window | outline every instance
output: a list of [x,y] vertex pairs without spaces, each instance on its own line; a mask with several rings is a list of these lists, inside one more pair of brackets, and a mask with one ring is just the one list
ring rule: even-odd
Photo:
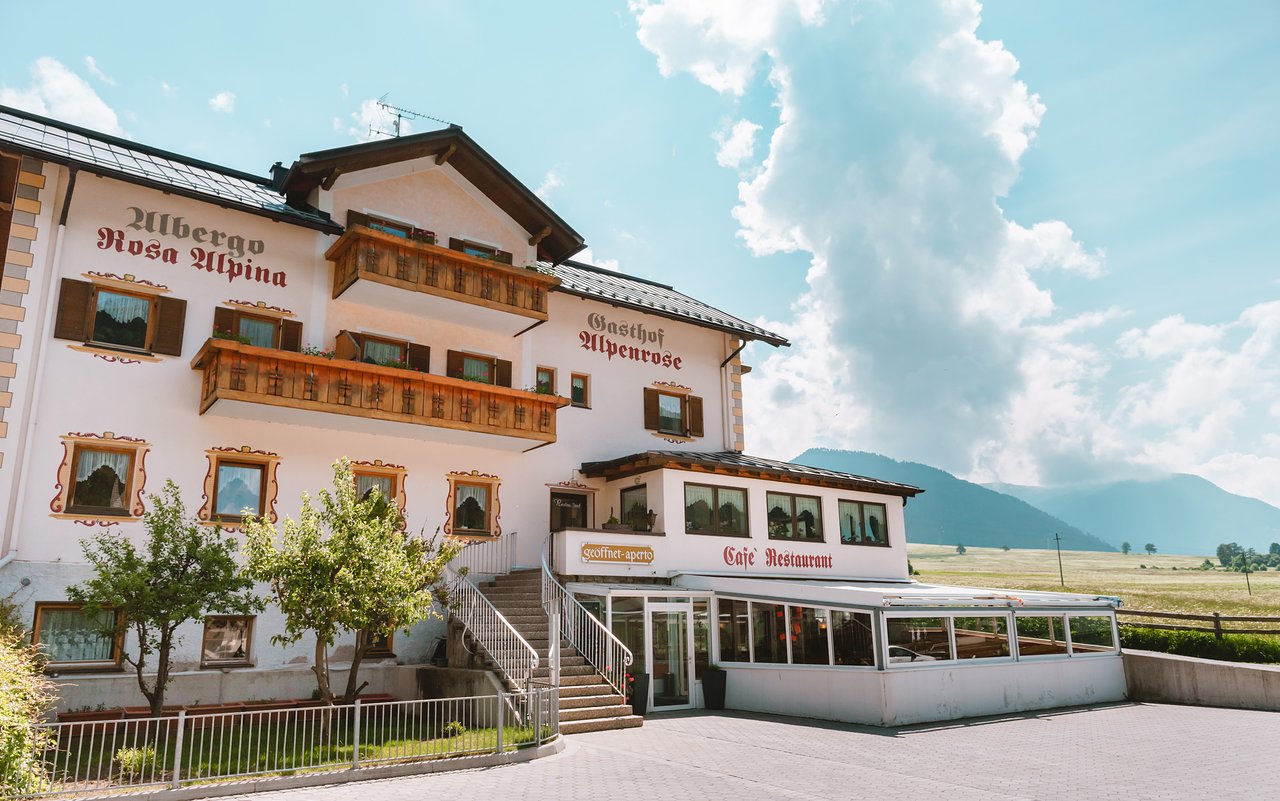
[[372,461],[352,461],[352,472],[358,500],[366,500],[371,497],[375,488],[389,506],[398,509],[403,516],[406,500],[404,492],[406,469],[400,465],[385,463],[379,459]]
[[828,629],[827,610],[808,607],[789,606],[790,615],[789,632],[792,653],[791,660],[792,664],[830,665],[830,659],[828,651]]
[[446,371],[448,376],[474,382],[497,385],[507,387],[511,387],[512,365],[510,361],[498,359],[493,357],[452,350],[448,351]]
[[393,235],[402,238],[430,244],[434,244],[436,240],[433,232],[418,228],[409,223],[349,210],[347,216],[347,226],[363,225],[374,230]]
[[394,644],[394,632],[385,635],[366,632],[362,630],[359,635],[361,644],[364,648],[364,656],[375,658],[392,658],[396,655],[393,650]]
[[753,654],[753,661],[757,663],[787,663],[787,643],[785,609],[785,605],[752,602],[751,607],[753,639],[754,643]]
[[589,376],[578,373],[571,373],[571,402],[573,406],[583,408],[590,408],[589,380]]
[[823,541],[820,499],[815,497],[769,492],[766,496],[768,511],[769,535],[770,539],[792,539],[818,541]]
[[336,359],[357,361],[384,366],[404,367],[421,372],[430,372],[430,348],[412,342],[367,334],[343,330],[336,337],[334,355]]
[[205,619],[205,623],[201,656],[201,664],[205,667],[215,667],[251,664],[250,655],[254,616],[210,616]]
[[53,336],[102,348],[168,355],[181,355],[185,319],[186,301],[157,294],[164,289],[130,279],[110,279],[97,283],[65,278],[61,281]]
[[366,363],[384,365],[390,363],[406,363],[406,343],[393,341],[369,336],[365,336],[361,354],[361,360]]
[[216,478],[214,488],[213,506],[215,519],[236,522],[242,521],[244,516],[262,516],[267,466],[258,462],[241,462],[230,460],[219,460],[216,469]]
[[497,477],[475,471],[448,474],[450,488],[447,503],[448,517],[445,534],[457,536],[499,536],[498,512],[499,506],[498,493],[499,481]]
[[930,662],[953,659],[947,617],[888,617],[887,621],[889,664]]
[[559,531],[568,528],[585,529],[588,525],[588,495],[580,492],[559,492],[553,491],[550,495],[550,531]]
[[840,500],[838,505],[840,529],[840,543],[847,544],[877,546],[889,546],[886,508],[883,504],[879,504]]
[[991,617],[957,617],[952,620],[954,632],[956,659],[1002,658],[1011,656],[1009,640],[1008,622],[1005,616]]
[[629,526],[635,531],[648,531],[650,527],[648,518],[647,485],[639,485],[623,489],[620,494],[621,522]]
[[115,610],[104,609],[92,615],[84,611],[79,605],[67,603],[36,603],[32,639],[47,657],[49,668],[62,670],[118,667],[120,661],[122,628],[119,614]]
[[748,612],[748,601],[742,600],[721,598],[717,599],[718,613],[719,658],[721,662],[750,662],[750,650]]
[[744,489],[693,484],[686,483],[685,488],[685,527],[687,533],[748,537],[746,518],[746,493]]
[[358,471],[353,472],[356,485],[356,495],[361,501],[366,500],[372,496],[375,490],[385,499],[392,503],[397,496],[396,491],[396,477],[392,475],[370,473]]
[[646,388],[644,398],[644,410],[645,428],[654,431],[660,435],[684,437],[700,437],[704,435],[703,426],[703,401],[700,397]]
[[1029,657],[1049,655],[1066,655],[1068,652],[1063,615],[1020,615],[1015,615],[1015,625],[1019,657]]
[[93,514],[126,516],[130,514],[130,486],[133,476],[134,449],[111,449],[82,445],[75,448],[72,470],[73,478],[67,511],[74,514]]
[[535,387],[535,391],[540,394],[556,394],[556,372],[554,368],[542,367],[538,367],[536,371]]
[[1072,615],[1068,617],[1071,643],[1071,651],[1073,655],[1108,653],[1115,652],[1115,642],[1111,616],[1082,616]]
[[512,254],[501,250],[496,247],[482,243],[464,239],[459,239],[451,237],[449,247],[454,250],[473,256],[507,265],[512,265]]
[[297,321],[254,312],[244,309],[219,306],[214,311],[213,338],[238,341],[251,346],[297,352],[301,350],[302,323]]
[[870,614],[841,610],[831,610],[831,624],[834,664],[875,667],[875,653]]

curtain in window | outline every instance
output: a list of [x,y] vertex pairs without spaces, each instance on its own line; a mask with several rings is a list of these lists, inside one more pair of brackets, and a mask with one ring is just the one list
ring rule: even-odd
[[391,500],[393,479],[388,476],[359,474],[355,475],[357,497],[363,499],[376,487],[385,499]]
[[145,348],[148,322],[151,304],[147,299],[101,291],[97,295],[96,312],[93,324],[93,341],[106,344],[137,348]]
[[276,323],[247,317],[241,317],[239,324],[239,336],[249,339],[248,344],[259,347],[271,348],[275,346]]
[[131,455],[126,453],[81,449],[78,453],[74,492],[72,500],[72,505],[106,507],[121,509],[126,507],[125,488],[130,467]]
[[118,323],[129,323],[140,318],[145,324],[150,312],[150,302],[146,299],[100,291],[97,300],[97,311],[106,314]]
[[663,432],[684,434],[682,415],[682,398],[675,396],[660,394],[658,398],[659,414],[659,430]]
[[712,513],[714,498],[712,488],[692,485],[685,485],[686,530],[711,530],[713,526],[713,517]]
[[819,500],[815,498],[802,497],[796,496],[795,501],[795,508],[797,527],[797,536],[802,539],[818,539],[822,537],[821,524],[821,512]]
[[364,361],[379,364],[384,364],[388,362],[399,362],[405,360],[402,346],[396,344],[367,339],[364,344]]
[[478,531],[485,531],[489,530],[487,511],[489,491],[487,487],[481,487],[462,485],[458,485],[455,490],[456,528]]
[[468,380],[493,384],[493,363],[488,360],[478,359],[466,357],[463,362],[463,377]]
[[717,493],[719,506],[718,510],[718,529],[723,533],[746,534],[745,511],[745,502],[746,494],[744,490],[724,488],[720,488]]
[[112,661],[114,657],[114,637],[113,633],[114,613],[105,610],[91,617],[79,609],[42,609],[41,614],[39,640],[51,663]]
[[882,545],[887,543],[887,523],[885,517],[885,507],[877,504],[864,504],[865,527],[864,535],[867,542]]

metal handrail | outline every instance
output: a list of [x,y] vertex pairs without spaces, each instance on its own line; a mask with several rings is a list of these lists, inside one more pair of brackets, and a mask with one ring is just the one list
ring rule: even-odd
[[450,595],[450,610],[494,663],[499,673],[521,692],[527,692],[539,662],[538,653],[470,579],[468,573],[460,572],[447,564],[446,570]]
[[[593,615],[559,583],[550,569],[549,559],[551,535],[545,541],[542,556],[542,604],[548,615],[552,617],[558,612],[561,634],[606,680],[620,694],[625,696],[627,668],[633,663],[633,653],[606,625]],[[552,670],[557,674],[558,664],[552,664]]]
[[484,541],[474,541],[464,547],[450,563],[454,568],[463,567],[467,568],[467,575],[476,581],[483,577],[493,577],[510,573],[514,566],[517,543],[517,532],[509,532],[495,539]]

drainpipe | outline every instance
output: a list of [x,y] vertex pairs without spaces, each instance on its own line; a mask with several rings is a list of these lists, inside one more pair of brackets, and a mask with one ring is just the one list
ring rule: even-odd
[[41,358],[46,344],[49,340],[56,315],[57,292],[53,288],[59,278],[67,216],[78,170],[71,167],[62,201],[57,232],[52,251],[46,255],[46,274],[41,299],[44,310],[43,325],[38,338],[34,341],[31,352],[34,367],[31,376],[32,386],[24,412],[26,423],[19,450],[19,457],[14,467],[17,485],[9,510],[6,537],[10,544],[9,550],[0,561],[0,569],[17,557],[22,529],[17,525],[18,511],[24,508],[30,481],[26,469],[33,446],[40,397],[42,392],[45,360]]

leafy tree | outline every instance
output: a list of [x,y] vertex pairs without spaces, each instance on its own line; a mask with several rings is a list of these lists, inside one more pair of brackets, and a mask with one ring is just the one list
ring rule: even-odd
[[1144,545],[1144,550],[1150,555],[1154,555],[1157,551],[1157,547],[1152,543],[1149,542]]
[[1200,570],[1213,570],[1214,566],[1211,560],[1206,557],[1199,567]]
[[1003,551],[1008,552],[1012,549],[1009,545],[1006,544],[1002,546],[1003,550]]
[[[216,528],[205,526],[188,517],[177,486],[169,479],[159,495],[149,495],[150,507],[143,519],[148,534],[140,549],[123,535],[104,532],[80,544],[95,575],[84,583],[68,588],[67,596],[93,614],[106,607],[116,610],[124,628],[136,636],[137,655],[124,654],[124,659],[133,666],[140,690],[150,704],[152,716],[162,714],[166,689],[170,681],[172,648],[180,641],[175,632],[185,622],[201,619],[207,614],[249,614],[262,608],[262,602],[252,593],[253,583],[235,562],[236,542]],[[156,654],[154,677],[149,684],[146,675],[151,654]]]
[[255,579],[267,583],[285,618],[285,631],[271,639],[278,644],[293,644],[309,633],[315,637],[313,670],[321,700],[330,705],[335,701],[327,655],[342,631],[356,632],[356,645],[342,701],[351,703],[367,684],[358,684],[358,670],[370,642],[439,614],[433,604],[444,597],[438,585],[444,568],[460,549],[456,544],[436,548],[434,538],[408,535],[395,504],[388,504],[376,491],[363,498],[357,497],[349,460],[344,458],[334,464],[333,492],[323,489],[318,493],[319,509],[304,492],[299,520],[285,519],[280,537],[272,524],[261,518],[247,520],[244,527],[248,571]]
[[43,766],[43,759],[46,749],[56,746],[55,739],[49,731],[34,728],[55,698],[53,685],[44,675],[39,654],[24,642],[20,632],[9,630],[0,633],[0,798],[19,798],[49,790],[48,779]]
[[956,553],[960,555],[964,555],[967,551],[966,547],[962,544],[958,544],[956,547]]
[[1126,541],[1121,544],[1121,550],[1124,555],[1127,555],[1131,552],[1132,548],[1131,544]]
[[1268,554],[1276,556],[1280,556],[1280,542],[1274,542],[1270,544]]
[[1238,543],[1232,542],[1230,543],[1223,543],[1216,547],[1216,555],[1220,564],[1224,567],[1230,567],[1235,560],[1244,554],[1244,550]]

